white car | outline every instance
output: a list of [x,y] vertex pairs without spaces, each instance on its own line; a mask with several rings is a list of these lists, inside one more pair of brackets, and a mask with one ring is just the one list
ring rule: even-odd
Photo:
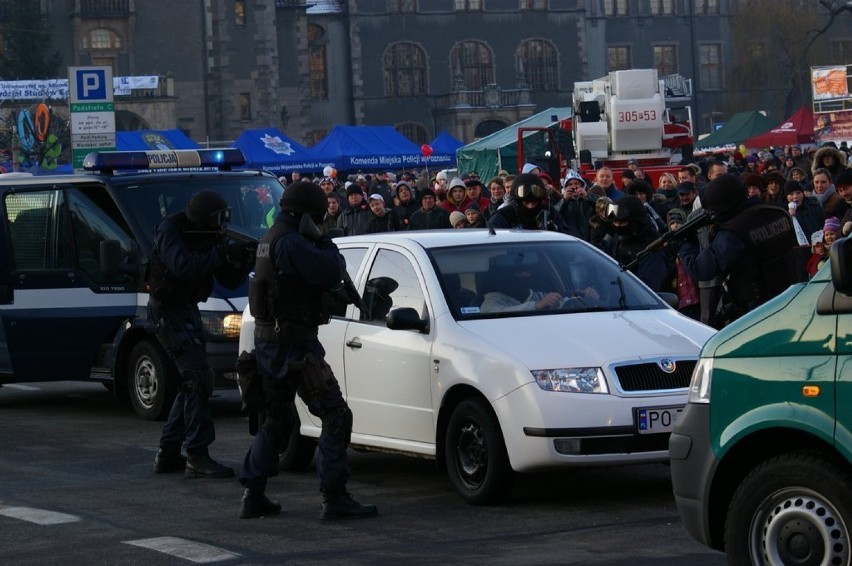
[[[625,464],[668,461],[668,435],[687,398],[687,390],[700,348],[715,330],[679,314],[629,272],[625,272],[608,256],[583,241],[562,234],[528,231],[445,230],[377,234],[336,239],[350,275],[363,298],[364,311],[351,304],[320,329],[319,337],[354,416],[352,447],[437,458],[464,499],[478,505],[503,499],[511,492],[513,473],[559,467]],[[282,453],[283,469],[309,465],[322,424],[298,401],[299,424]],[[254,318],[246,311],[241,327],[240,351],[253,351]]]

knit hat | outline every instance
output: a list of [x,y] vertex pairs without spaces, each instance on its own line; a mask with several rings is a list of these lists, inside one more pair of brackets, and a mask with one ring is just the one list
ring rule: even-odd
[[797,191],[803,192],[804,190],[802,186],[798,181],[793,180],[789,180],[784,183],[782,190],[782,194],[786,196],[791,193]]
[[466,211],[473,210],[477,212],[481,212],[481,210],[479,206],[476,202],[473,202],[469,203],[465,210]]
[[432,189],[427,187],[420,191],[420,200],[422,201],[423,198],[427,196],[435,197],[435,193]]
[[811,245],[814,245],[818,243],[823,243],[824,241],[824,234],[823,230],[818,230],[814,232],[813,232],[811,236]]
[[411,188],[409,182],[402,180],[395,184],[393,189],[392,192],[392,196],[396,197],[398,194],[399,188],[402,186],[406,187],[411,192]]
[[834,182],[835,187],[847,186],[852,185],[852,170],[848,169],[844,169],[835,177]]
[[466,217],[465,214],[459,211],[454,211],[450,213],[449,219],[451,226],[455,227],[456,224],[460,221],[466,221]]
[[522,167],[522,174],[526,174],[531,172],[532,170],[537,169],[541,169],[540,167],[534,164],[530,163],[525,163]]
[[363,196],[363,192],[361,188],[356,184],[352,185],[346,189],[346,193],[347,197],[352,194],[359,194]]
[[671,224],[673,222],[678,222],[682,224],[686,222],[687,218],[685,212],[678,208],[673,208],[668,211],[667,216],[667,224]]
[[839,232],[840,228],[840,220],[836,217],[829,217],[825,219],[823,228],[823,232],[830,231]]
[[677,185],[676,189],[678,194],[688,193],[697,191],[696,186],[693,182],[689,181],[683,181]]
[[440,170],[436,175],[436,179],[439,180],[444,180],[444,181],[448,180],[448,176],[446,171],[444,170]]

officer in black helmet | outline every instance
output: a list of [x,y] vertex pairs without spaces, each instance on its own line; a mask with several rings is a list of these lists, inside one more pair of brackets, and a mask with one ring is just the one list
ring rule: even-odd
[[327,206],[327,196],[317,185],[303,181],[287,187],[281,200],[281,212],[259,244],[254,276],[249,283],[249,304],[255,320],[255,352],[258,374],[263,380],[265,420],[245,457],[239,478],[245,490],[240,511],[240,518],[252,518],[279,513],[280,505],[265,496],[267,478],[278,474],[280,444],[286,440],[293,425],[295,394],[299,395],[310,411],[322,421],[322,430],[318,441],[317,468],[323,498],[321,519],[373,517],[377,514],[377,507],[356,502],[346,489],[349,472],[347,453],[352,427],[352,415],[330,368],[324,359],[325,351],[317,338],[318,326],[329,322],[332,293],[339,289],[345,273],[345,260],[329,237],[321,235],[316,224],[321,222]]
[[551,207],[548,191],[539,175],[531,173],[526,173],[518,176],[515,180],[513,186],[513,198],[510,202],[499,207],[487,222],[491,228],[504,228],[558,231],[558,226],[562,223],[561,218],[555,207]]
[[678,253],[690,274],[698,280],[709,280],[718,276],[724,278],[719,323],[724,324],[729,322],[781,293],[790,285],[807,279],[804,261],[796,255],[797,239],[790,215],[779,207],[761,203],[758,197],[748,197],[746,187],[740,176],[724,174],[713,179],[704,189],[703,207],[716,214],[715,236],[707,249],[700,249],[696,239],[685,239]]
[[[611,242],[610,255],[622,265],[630,264],[651,242],[657,239],[659,235],[650,218],[642,201],[634,195],[625,195],[618,198],[608,206],[607,215],[615,236]],[[665,253],[661,248],[649,254],[630,270],[654,291],[658,292],[662,290],[666,277],[667,269]]]
[[[155,459],[154,473],[184,472],[187,477],[219,478],[234,477],[233,469],[219,464],[209,456],[208,447],[215,439],[214,423],[208,402],[213,386],[213,373],[207,362],[206,341],[198,302],[207,300],[213,290],[214,278],[227,287],[238,287],[248,274],[248,267],[235,271],[232,254],[240,253],[229,245],[221,230],[230,219],[230,208],[220,194],[210,189],[193,194],[185,210],[167,217],[156,227],[148,280],[149,289],[148,318],[157,330],[157,338],[173,361],[180,376],[178,392],[162,432],[159,451]],[[181,453],[182,444],[186,450],[186,459]]]

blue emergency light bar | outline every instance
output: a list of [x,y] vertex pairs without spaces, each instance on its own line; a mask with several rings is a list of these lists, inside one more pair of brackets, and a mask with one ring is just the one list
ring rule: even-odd
[[230,170],[234,167],[245,165],[245,158],[240,149],[236,148],[224,148],[220,149],[172,150],[93,152],[86,156],[83,163],[83,169],[87,171],[96,171],[107,173],[118,170],[180,169],[185,168],[215,168],[221,170]]

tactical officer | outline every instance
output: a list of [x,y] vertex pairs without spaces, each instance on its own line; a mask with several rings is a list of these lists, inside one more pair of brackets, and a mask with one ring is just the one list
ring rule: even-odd
[[549,195],[544,183],[539,175],[531,173],[523,173],[516,178],[513,185],[513,199],[499,208],[489,219],[488,223],[491,228],[508,228],[558,231],[558,226],[562,223],[561,218],[555,207],[551,207]]
[[713,240],[707,248],[700,250],[696,240],[687,239],[680,248],[678,255],[692,276],[699,280],[708,280],[717,276],[724,277],[721,322],[729,322],[781,293],[791,284],[806,280],[806,273],[795,252],[797,241],[791,217],[782,209],[773,205],[762,204],[757,197],[748,197],[745,183],[736,175],[724,174],[715,178],[705,188],[703,207],[717,214],[717,223]]
[[[155,459],[154,473],[184,472],[187,477],[223,478],[234,476],[233,470],[214,461],[208,454],[208,447],[215,439],[214,424],[208,401],[213,385],[213,373],[207,362],[205,335],[197,302],[206,300],[213,290],[214,278],[227,287],[236,288],[245,278],[250,267],[244,254],[228,244],[221,231],[230,218],[230,208],[220,194],[211,190],[204,190],[193,195],[184,211],[166,217],[156,228],[148,282],[149,286],[148,319],[157,330],[157,337],[175,365],[180,377],[178,392],[162,432],[159,451]],[[181,444],[186,448],[187,458],[181,455]]]
[[[636,195],[625,195],[616,199],[608,208],[608,215],[615,237],[611,243],[610,255],[623,266],[629,264],[652,242],[658,238],[657,229],[652,225],[651,220],[641,200]],[[665,253],[661,248],[650,253],[640,260],[637,265],[631,268],[632,272],[655,292],[662,291],[668,269],[667,269]]]
[[318,441],[317,468],[323,498],[321,519],[373,517],[378,514],[375,505],[359,505],[345,489],[349,474],[347,453],[352,427],[352,415],[333,373],[324,359],[325,351],[317,338],[318,326],[329,322],[332,292],[340,288],[345,272],[345,261],[330,237],[321,236],[315,224],[321,221],[326,208],[326,197],[319,187],[309,181],[287,187],[281,200],[281,213],[259,244],[254,278],[250,279],[249,294],[250,307],[255,319],[255,352],[258,373],[263,382],[265,420],[245,457],[239,478],[245,489],[240,512],[240,518],[250,518],[279,513],[280,505],[265,496],[267,478],[278,474],[280,443],[287,438],[293,424],[294,402],[297,393],[312,413],[322,420],[322,430]]

